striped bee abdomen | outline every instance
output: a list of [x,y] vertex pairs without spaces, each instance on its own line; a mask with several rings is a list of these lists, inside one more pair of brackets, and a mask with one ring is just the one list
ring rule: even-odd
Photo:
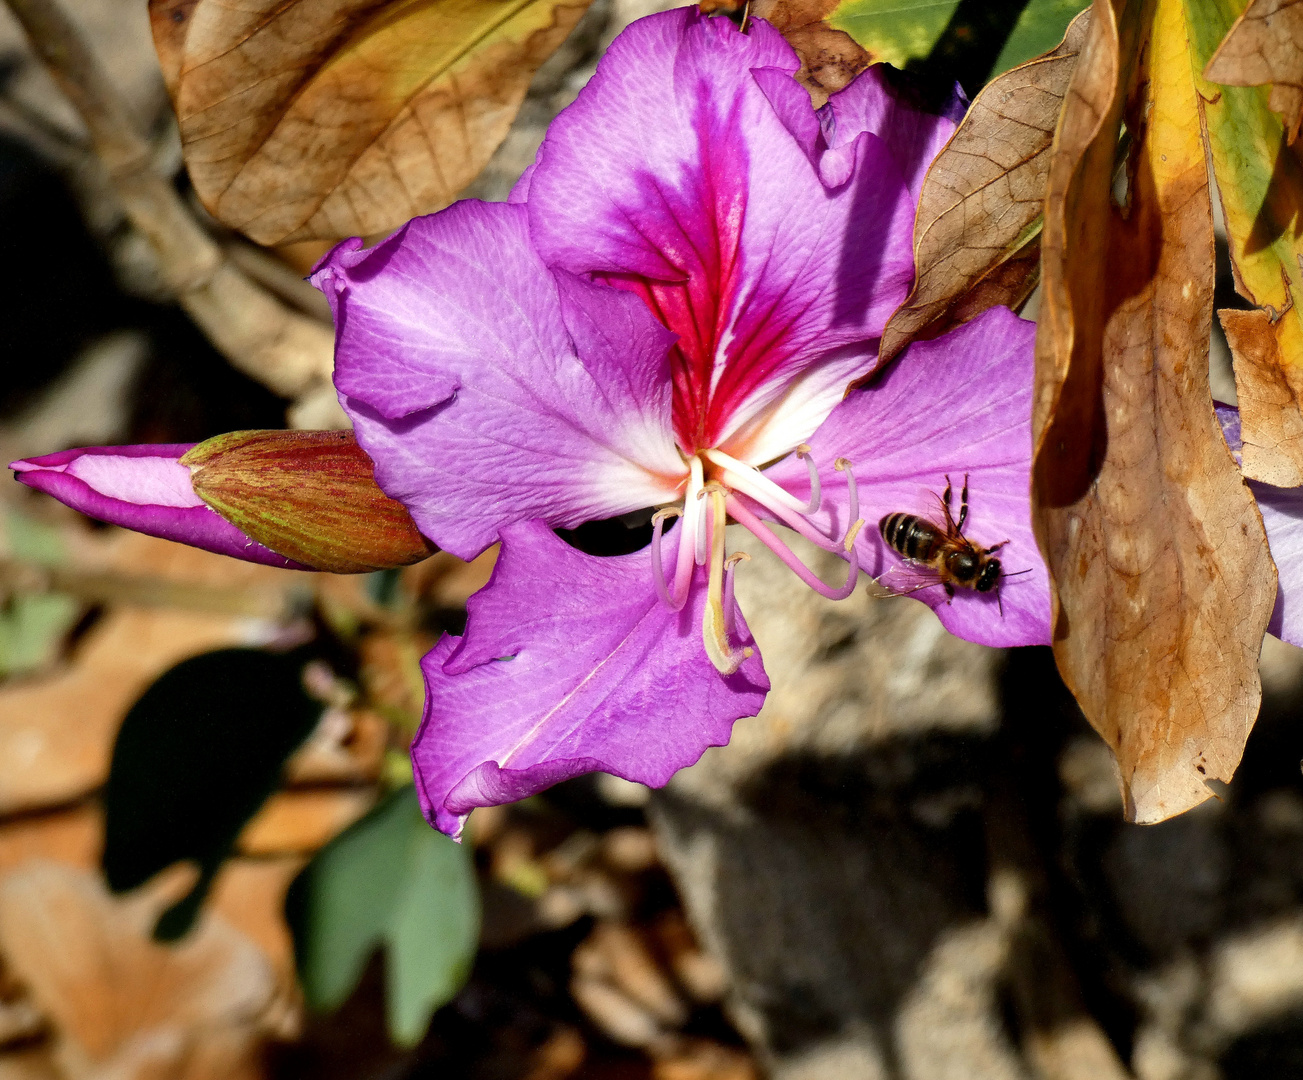
[[879,524],[881,534],[888,545],[905,558],[922,563],[930,562],[944,538],[943,532],[925,518],[903,512],[895,512],[882,518]]

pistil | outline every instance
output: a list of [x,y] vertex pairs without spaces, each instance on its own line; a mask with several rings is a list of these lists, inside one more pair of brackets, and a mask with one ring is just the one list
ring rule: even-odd
[[746,647],[739,652],[734,651],[729,643],[730,630],[725,605],[725,576],[725,561],[726,489],[721,483],[712,480],[703,493],[709,497],[711,505],[710,532],[710,568],[707,601],[702,624],[705,651],[713,664],[722,675],[729,675],[736,671],[742,662],[753,654],[753,649]]

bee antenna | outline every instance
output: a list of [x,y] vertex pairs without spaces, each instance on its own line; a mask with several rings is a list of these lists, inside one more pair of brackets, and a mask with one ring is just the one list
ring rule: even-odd
[[1032,568],[1026,569],[1014,572],[1003,572],[1001,576],[1006,577],[1020,576],[1020,575],[1032,572]]

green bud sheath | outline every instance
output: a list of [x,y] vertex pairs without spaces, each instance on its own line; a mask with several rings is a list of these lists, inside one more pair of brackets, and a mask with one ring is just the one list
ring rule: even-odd
[[385,495],[374,480],[374,465],[350,431],[234,431],[197,444],[180,459],[190,470],[194,490],[208,505],[259,543],[304,565],[336,573],[359,573],[411,564],[425,558],[437,550],[419,532],[404,505]]

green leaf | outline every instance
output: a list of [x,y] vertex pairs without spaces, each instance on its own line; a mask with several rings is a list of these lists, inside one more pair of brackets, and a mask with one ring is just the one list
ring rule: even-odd
[[8,557],[16,561],[47,567],[57,566],[66,561],[67,555],[65,545],[58,529],[35,520],[12,510],[4,510],[3,514],[4,528],[4,540]]
[[1031,0],[1021,14],[994,65],[990,78],[1048,52],[1059,45],[1071,20],[1088,5],[1089,0]]
[[927,58],[941,79],[961,79],[972,92],[1000,73],[1054,49],[1062,39],[1070,21],[1090,0],[1027,0],[988,0],[984,3],[963,3],[959,0],[843,0],[827,18],[828,24],[849,34],[877,60],[901,68],[914,67]]
[[76,622],[81,610],[80,604],[73,598],[60,594],[20,595],[4,607],[0,607],[0,678],[38,669],[53,660],[63,639]]
[[177,861],[192,860],[200,865],[201,876],[193,891],[163,914],[154,932],[162,940],[176,939],[190,928],[208,888],[244,825],[279,785],[283,764],[318,722],[322,706],[307,695],[300,682],[304,653],[276,654],[250,649],[225,649],[185,660],[160,677],[128,712],[115,744],[105,796],[106,832],[102,862],[110,888],[116,891],[130,890]]
[[474,958],[479,932],[479,900],[470,851],[430,828],[421,815],[414,788],[402,788],[320,852],[295,883],[288,902],[302,984],[308,1005],[322,1012],[341,1006],[355,987],[372,953],[382,944],[386,950],[387,1015],[391,1037],[400,1045],[411,1046],[422,1039],[434,1011],[451,999],[465,982]]

